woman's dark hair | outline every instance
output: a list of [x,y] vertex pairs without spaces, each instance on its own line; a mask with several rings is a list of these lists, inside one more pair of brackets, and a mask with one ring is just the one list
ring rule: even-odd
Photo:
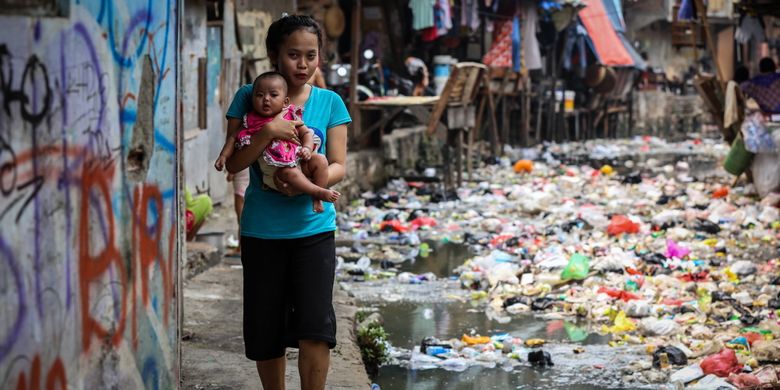
[[760,73],[774,73],[776,70],[776,66],[774,62],[771,58],[767,57],[763,57],[759,62],[759,69]]
[[317,36],[318,44],[318,49],[321,49],[323,44],[323,35],[322,30],[318,23],[310,16],[298,15],[286,15],[272,23],[269,28],[266,38],[266,50],[270,55],[279,53],[279,49],[284,39],[285,39],[294,32],[300,30],[304,30],[312,33]]
[[748,68],[744,65],[739,65],[734,72],[733,80],[738,83],[741,83],[750,79],[750,74]]

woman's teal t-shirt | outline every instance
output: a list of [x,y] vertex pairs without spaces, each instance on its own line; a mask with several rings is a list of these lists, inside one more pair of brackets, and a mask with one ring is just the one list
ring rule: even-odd
[[[242,235],[265,239],[288,239],[304,237],[336,230],[335,209],[332,203],[324,202],[324,213],[313,213],[311,196],[305,195],[289,197],[273,190],[262,190],[262,175],[254,163],[250,168],[250,182],[245,194],[245,202],[240,222]],[[327,130],[336,126],[349,123],[351,119],[344,103],[339,95],[329,90],[312,87],[311,93],[303,108],[303,120],[307,127],[314,131],[323,141],[317,153],[326,154]],[[252,85],[248,84],[241,87],[235,95],[226,115],[227,118],[241,118],[252,109],[251,97]]]

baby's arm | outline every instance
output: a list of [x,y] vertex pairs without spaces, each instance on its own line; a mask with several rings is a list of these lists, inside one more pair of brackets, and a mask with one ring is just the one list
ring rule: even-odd
[[218,171],[222,171],[224,167],[226,162],[233,154],[235,150],[236,134],[238,129],[233,129],[229,126],[228,130],[225,143],[220,154],[217,159],[214,166]]
[[[297,126],[298,137],[301,141],[301,151],[299,155],[304,161],[308,161],[310,159],[314,149],[314,132],[304,125]],[[308,150],[305,149],[308,148]]]

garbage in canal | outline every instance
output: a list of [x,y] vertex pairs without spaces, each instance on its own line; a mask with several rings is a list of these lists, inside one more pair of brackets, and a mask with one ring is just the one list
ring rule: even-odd
[[[535,316],[540,320],[565,320],[562,326],[571,343],[581,343],[590,333],[574,325],[576,319],[588,321],[613,347],[636,346],[647,349],[647,354],[634,356],[634,371],[625,374],[622,383],[678,383],[692,389],[710,386],[743,386],[754,382],[780,360],[780,261],[777,254],[780,235],[780,194],[769,194],[760,202],[754,187],[700,170],[699,160],[707,160],[716,168],[727,150],[711,141],[672,144],[651,137],[600,145],[594,143],[545,145],[538,160],[504,159],[475,173],[486,181],[470,181],[454,193],[445,193],[434,183],[411,183],[396,179],[380,192],[367,194],[339,217],[339,236],[351,241],[339,253],[339,279],[349,283],[372,282],[410,286],[455,279],[464,292],[460,297],[501,325],[521,316]],[[540,353],[518,337],[465,335],[429,349],[419,345],[410,357],[411,366],[459,371],[475,365],[488,366],[525,364]],[[468,258],[441,272],[424,269],[446,243],[461,244],[471,252]],[[620,155],[637,150],[646,150],[628,160]],[[669,153],[683,149],[685,161]]]
[[700,362],[700,366],[705,374],[712,374],[721,377],[727,377],[731,374],[740,372],[742,370],[742,366],[738,362],[735,352],[731,349],[725,348],[718,353],[707,357]]
[[535,351],[529,352],[528,357],[528,361],[531,365],[544,367],[545,366],[553,366],[552,358],[548,352],[541,350],[537,350]]
[[668,368],[670,364],[676,366],[687,365],[687,357],[683,351],[673,346],[663,346],[656,349],[653,353],[653,367],[658,368]]

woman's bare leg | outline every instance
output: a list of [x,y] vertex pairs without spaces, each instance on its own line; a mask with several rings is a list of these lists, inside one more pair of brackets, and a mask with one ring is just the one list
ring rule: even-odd
[[299,350],[298,365],[301,382],[301,388],[304,390],[324,390],[328,372],[330,360],[330,351],[326,342],[315,340],[299,340]]
[[285,381],[286,357],[284,356],[278,358],[261,361],[256,361],[257,370],[264,390],[285,390]]

